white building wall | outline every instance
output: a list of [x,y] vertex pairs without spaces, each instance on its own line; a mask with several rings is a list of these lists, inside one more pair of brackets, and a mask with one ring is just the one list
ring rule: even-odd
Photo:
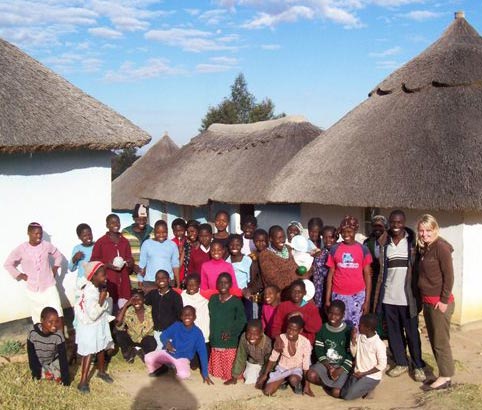
[[3,218],[2,225],[2,239],[0,246],[0,323],[6,322],[30,316],[29,305],[24,292],[25,282],[17,282],[4,270],[3,265],[9,253],[19,244],[28,240],[26,230],[29,223],[33,221],[41,223],[44,228],[44,239],[49,240],[61,251],[65,258],[58,283],[60,292],[64,297],[64,306],[68,306],[68,301],[73,302],[73,295],[76,273],[67,273],[67,259],[70,258],[73,246],[79,242],[75,231],[78,224],[84,222],[89,224],[93,229],[94,239],[105,234],[105,218],[111,211],[111,152],[79,151],[77,152],[59,152],[45,153],[0,155],[0,214]]
[[463,254],[463,261],[464,265],[463,273],[462,294],[463,296],[461,318],[461,323],[466,324],[477,321],[482,321],[482,299],[481,295],[482,285],[482,265],[479,258],[481,251],[482,225],[482,213],[465,213],[464,218],[463,243],[464,243]]

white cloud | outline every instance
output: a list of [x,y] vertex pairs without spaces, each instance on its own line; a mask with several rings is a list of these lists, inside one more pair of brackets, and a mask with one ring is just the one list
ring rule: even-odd
[[264,44],[260,46],[260,47],[265,50],[277,50],[281,49],[281,45],[277,44]]
[[188,8],[183,10],[188,14],[192,16],[196,16],[200,14],[201,12],[201,10],[192,8]]
[[225,44],[234,41],[234,37],[228,41],[223,41],[215,38],[212,32],[194,29],[172,28],[165,30],[152,30],[145,33],[145,38],[149,40],[153,40],[175,47],[179,47],[186,51],[195,52],[225,50],[232,50],[236,48]]
[[238,59],[234,57],[231,57],[222,56],[218,57],[214,57],[210,58],[210,61],[221,64],[234,65],[238,64]]
[[209,10],[199,15],[199,19],[203,22],[208,25],[217,25],[224,21],[226,19],[227,11],[228,10],[222,9],[212,9],[214,10]]
[[401,53],[402,49],[400,46],[395,46],[397,47],[393,47],[380,52],[373,52],[369,53],[370,58],[371,57],[378,58],[382,58],[384,57],[397,55]]
[[112,39],[118,39],[122,37],[122,33],[119,31],[110,28],[104,27],[97,27],[93,28],[89,28],[88,31],[91,35],[98,37]]
[[420,22],[424,21],[441,17],[444,14],[439,12],[434,12],[426,10],[415,10],[402,15],[405,17],[412,20]]
[[370,0],[372,1],[367,1],[367,3],[371,3],[382,7],[393,8],[399,7],[401,6],[419,3],[423,3],[425,1],[421,0]]
[[147,21],[143,21],[136,18],[125,16],[112,17],[112,22],[118,30],[134,32],[132,31],[142,31],[148,29],[150,25]]
[[86,55],[72,52],[67,52],[57,56],[52,56],[42,59],[42,62],[50,67],[55,71],[66,73],[75,72],[86,72],[90,73],[99,71],[103,64],[102,60],[89,54]]
[[152,58],[147,61],[145,65],[140,66],[136,66],[133,62],[127,61],[122,64],[117,71],[110,70],[105,73],[104,80],[110,82],[129,82],[155,78],[163,76],[169,76],[173,75],[184,74],[186,71],[180,68],[172,67],[171,68],[169,60],[158,58]]
[[247,22],[242,26],[249,29],[272,28],[277,25],[281,23],[291,22],[295,22],[301,19],[313,19],[314,15],[314,11],[310,8],[303,6],[293,6],[282,12],[277,14],[270,14],[263,12],[258,13],[256,17],[250,21]]
[[238,59],[233,57],[219,56],[221,57],[213,57],[209,59],[210,63],[199,64],[195,67],[195,71],[199,73],[214,73],[225,72],[233,69],[238,68]]
[[394,60],[384,60],[380,61],[377,61],[376,64],[376,68],[380,70],[390,70],[392,71],[400,67],[400,63]]

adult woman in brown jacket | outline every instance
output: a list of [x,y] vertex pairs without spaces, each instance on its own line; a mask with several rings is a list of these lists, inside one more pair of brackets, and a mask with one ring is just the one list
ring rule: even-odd
[[423,305],[423,313],[431,346],[439,371],[439,377],[431,384],[426,386],[425,390],[442,389],[450,387],[452,377],[454,373],[454,365],[450,343],[450,325],[451,317],[454,311],[454,298],[452,292],[454,277],[452,256],[453,248],[449,243],[439,236],[439,225],[433,216],[426,214],[421,217],[417,224],[418,237],[417,242],[417,260],[418,286],[421,294]]

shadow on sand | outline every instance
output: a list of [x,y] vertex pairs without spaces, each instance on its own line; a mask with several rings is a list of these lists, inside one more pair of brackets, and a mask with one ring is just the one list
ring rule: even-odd
[[165,409],[188,410],[197,409],[199,405],[197,400],[187,389],[183,383],[176,378],[174,371],[170,370],[158,377],[151,378],[149,385],[141,389],[134,399],[134,402],[131,408],[133,410],[144,410]]

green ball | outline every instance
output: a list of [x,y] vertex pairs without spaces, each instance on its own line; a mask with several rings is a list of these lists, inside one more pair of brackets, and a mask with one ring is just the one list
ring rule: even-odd
[[306,274],[307,272],[307,268],[304,266],[299,266],[297,269],[296,273],[301,276],[302,275]]

